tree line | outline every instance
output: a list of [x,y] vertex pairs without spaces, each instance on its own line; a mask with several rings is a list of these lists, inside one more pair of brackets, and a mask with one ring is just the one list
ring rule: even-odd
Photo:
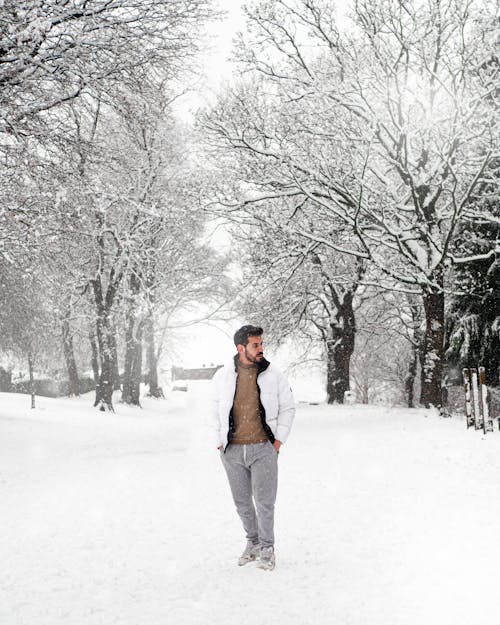
[[[328,0],[254,0],[245,4],[246,27],[235,42],[236,71],[232,81],[206,110],[199,112],[196,129],[181,124],[172,111],[204,49],[203,25],[217,17],[210,0],[45,0],[39,3],[4,1],[0,9],[0,350],[25,360],[33,382],[36,370],[48,370],[62,358],[70,395],[80,392],[83,372],[90,367],[96,387],[95,406],[112,410],[112,390],[120,387],[123,401],[138,405],[140,383],[146,375],[151,396],[161,396],[157,365],[170,327],[180,313],[200,305],[215,312],[233,296],[233,314],[264,326],[274,345],[292,345],[293,358],[302,366],[321,366],[325,372],[327,401],[340,403],[352,388],[360,401],[374,401],[397,384],[408,405],[442,405],[442,387],[463,366],[486,365],[490,384],[498,384],[499,350],[498,176],[497,137],[498,58],[495,49],[497,19],[489,3],[478,0],[354,0],[349,21],[340,21]],[[216,218],[231,234],[231,251],[221,254],[206,243],[207,220]]]
[[63,356],[70,396],[80,393],[82,370],[91,367],[96,386],[95,406],[113,410],[112,391],[121,387],[123,402],[139,405],[139,386],[146,373],[150,396],[160,396],[162,392],[158,379],[158,362],[172,316],[199,301],[216,308],[224,285],[224,260],[204,242],[204,214],[196,209],[196,194],[188,133],[172,112],[173,103],[182,93],[202,41],[204,23],[216,16],[206,0],[113,0],[49,0],[39,3],[6,0],[0,7],[0,280],[0,348],[27,362],[33,389],[36,370],[50,370]]
[[[403,382],[408,403],[412,406],[417,368],[420,362],[421,404],[442,406],[442,385],[452,366],[486,364],[490,383],[498,383],[499,324],[498,205],[497,108],[499,60],[495,50],[497,17],[492,6],[479,0],[355,0],[349,26],[339,26],[332,3],[321,0],[255,1],[246,5],[247,29],[239,38],[236,53],[243,78],[228,89],[201,119],[208,147],[225,168],[223,181],[213,188],[213,209],[231,221],[243,255],[249,289],[240,304],[254,318],[266,318],[278,343],[289,337],[301,338],[307,354],[316,354],[326,366],[328,401],[342,402],[353,381],[350,376],[355,340],[366,343],[365,366],[357,378],[379,373],[387,363],[384,353],[392,353],[392,369],[404,367]],[[393,362],[404,351],[404,363]],[[385,336],[385,348],[376,341]]]

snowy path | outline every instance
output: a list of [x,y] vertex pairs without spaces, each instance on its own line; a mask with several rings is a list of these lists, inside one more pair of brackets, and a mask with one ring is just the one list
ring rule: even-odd
[[39,400],[42,409],[26,411],[27,398],[0,394],[0,625],[267,625],[271,623],[309,625],[497,625],[500,621],[498,600],[500,557],[500,434],[468,433],[460,420],[444,420],[416,411],[363,407],[300,406],[292,435],[280,456],[280,485],[277,510],[277,569],[271,573],[234,564],[244,542],[217,452],[206,447],[201,423],[206,401],[206,386],[199,382],[188,395],[176,394],[174,403],[152,402],[140,414],[120,406],[117,416],[103,415],[88,409],[88,400]]

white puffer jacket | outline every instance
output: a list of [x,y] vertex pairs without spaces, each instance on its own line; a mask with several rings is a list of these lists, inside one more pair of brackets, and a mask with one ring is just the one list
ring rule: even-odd
[[[295,405],[291,389],[286,378],[276,367],[264,360],[259,365],[260,372],[257,377],[257,383],[260,394],[260,400],[265,412],[265,422],[271,430],[275,438],[283,443],[287,440],[295,414]],[[217,371],[212,381],[212,405],[210,425],[213,436],[213,442],[216,447],[222,446],[226,447],[228,443],[228,436],[230,425],[230,414],[232,409],[236,387],[237,373],[234,360]]]

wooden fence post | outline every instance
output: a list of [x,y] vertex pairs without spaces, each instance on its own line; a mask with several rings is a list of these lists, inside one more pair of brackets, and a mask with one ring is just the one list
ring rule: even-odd
[[465,405],[466,421],[467,429],[475,425],[474,418],[472,413],[471,390],[470,370],[464,367],[462,371],[463,375]]
[[486,376],[485,367],[481,366],[477,368],[466,368],[462,369],[464,386],[465,406],[466,420],[467,428],[474,426],[475,430],[482,429],[484,433],[493,432],[493,419],[490,415],[488,399],[488,390],[486,384]]
[[481,407],[482,414],[483,428],[484,433],[489,432],[493,432],[493,420],[490,416],[489,412],[488,397],[488,390],[486,384],[486,376],[485,367],[479,367],[479,400]]

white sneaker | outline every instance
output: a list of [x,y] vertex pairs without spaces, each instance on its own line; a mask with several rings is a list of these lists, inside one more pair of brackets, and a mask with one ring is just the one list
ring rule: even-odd
[[257,543],[255,544],[248,540],[246,547],[244,551],[238,560],[238,565],[243,566],[248,563],[255,560],[259,557],[260,551],[260,545]]
[[266,570],[273,570],[275,567],[275,558],[274,549],[271,545],[270,547],[265,547],[261,548],[260,553],[260,559],[257,565],[260,568]]

